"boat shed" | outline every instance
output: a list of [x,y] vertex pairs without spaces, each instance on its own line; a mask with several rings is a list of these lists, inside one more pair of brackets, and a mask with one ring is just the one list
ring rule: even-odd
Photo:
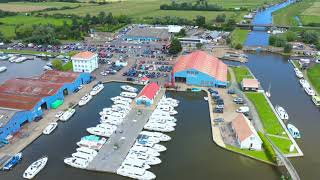
[[244,78],[241,83],[242,90],[245,91],[258,91],[260,84],[260,82],[256,79],[250,79]]
[[262,146],[262,141],[254,128],[251,123],[246,116],[241,113],[237,115],[237,116],[231,123],[232,128],[235,133],[236,137],[236,139],[241,149],[248,149],[257,150],[261,150]]
[[140,26],[142,27],[137,26],[132,29],[123,36],[123,40],[130,41],[165,41],[165,42],[170,40],[171,36],[167,29],[163,28],[156,28],[148,26]]
[[136,99],[136,103],[139,105],[144,104],[147,106],[149,106],[153,104],[154,99],[158,93],[160,89],[160,87],[157,83],[153,82],[151,82],[143,88],[143,89],[139,95]]
[[227,78],[227,65],[217,58],[203,51],[196,51],[186,55],[180,56],[174,66],[173,71],[172,78],[174,82],[187,83],[185,84],[191,85],[211,87],[227,87],[228,83]]
[[58,101],[63,102],[65,96],[73,93],[76,88],[85,83],[90,82],[91,75],[87,73],[64,72],[58,71],[50,70],[38,77],[26,78],[17,78],[8,80],[0,85],[0,141],[6,139],[11,135],[18,131],[25,124],[31,122],[36,119],[41,119],[42,116],[45,110],[55,108]]

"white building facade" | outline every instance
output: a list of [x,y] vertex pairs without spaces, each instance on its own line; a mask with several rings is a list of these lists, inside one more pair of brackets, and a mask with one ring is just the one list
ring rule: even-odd
[[76,72],[83,72],[90,73],[96,69],[98,68],[98,55],[95,53],[90,52],[88,51],[84,51],[86,52],[81,52],[71,57],[71,58],[73,65],[73,71]]

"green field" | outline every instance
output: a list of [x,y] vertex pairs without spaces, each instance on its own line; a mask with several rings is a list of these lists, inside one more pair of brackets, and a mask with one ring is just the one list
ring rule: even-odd
[[[115,15],[127,15],[136,19],[140,19],[140,23],[142,17],[176,16],[185,18],[192,19],[199,15],[205,16],[209,20],[213,20],[218,14],[225,13],[229,17],[234,17],[239,20],[241,19],[246,12],[240,12],[224,11],[220,12],[206,11],[186,11],[164,10],[160,10],[160,5],[165,3],[169,4],[172,2],[169,0],[128,0],[121,2],[115,2],[108,4],[97,6],[87,6],[76,8],[78,9],[51,11],[47,13],[52,14],[58,13],[67,14],[75,14],[85,16],[87,13],[95,15],[99,13],[100,11],[111,12]],[[253,8],[263,5],[265,1],[250,0],[246,1],[238,0],[229,0],[231,1],[223,0],[209,0],[208,3],[216,3],[226,8],[244,7]],[[196,2],[193,0],[187,0],[185,1],[177,1],[180,2]],[[271,2],[278,2],[278,0],[274,0]]]
[[71,20],[67,19],[58,19],[47,17],[48,18],[42,17],[28,16],[22,15],[19,15],[15,16],[11,16],[3,18],[0,18],[0,23],[2,23],[5,25],[11,25],[26,24],[30,25],[37,24],[51,24],[59,26],[63,25],[63,22],[66,21],[67,23],[71,23]]
[[0,8],[0,10],[15,12],[28,12],[41,10],[49,8],[53,8],[70,7],[76,7],[80,5],[83,6],[87,5],[91,5],[92,4],[84,3],[77,3],[59,2],[10,2],[8,3],[1,3]]
[[243,45],[245,42],[247,38],[249,31],[250,30],[241,29],[237,28],[232,32],[231,37],[231,41],[232,39],[231,43],[232,45],[241,44]]
[[241,83],[242,79],[245,78],[253,78],[253,77],[249,71],[247,67],[243,66],[239,66],[237,67],[232,67],[233,70],[236,78],[237,83]]
[[15,26],[4,25],[0,25],[0,32],[2,32],[5,38],[10,39],[14,38],[15,36]]
[[316,90],[318,93],[319,95],[320,93],[320,64],[317,64],[315,65],[311,68],[307,70],[307,74],[309,79],[311,82],[313,86]]
[[278,11],[274,13],[273,20],[274,18],[274,23],[277,25],[287,25],[298,26],[298,22],[295,18],[295,16],[299,17],[303,25],[307,26],[311,23],[320,23],[320,4],[319,0],[304,0],[297,3],[293,4]]

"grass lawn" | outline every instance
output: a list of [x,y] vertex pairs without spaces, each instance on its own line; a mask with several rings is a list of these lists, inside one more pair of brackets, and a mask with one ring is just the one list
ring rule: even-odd
[[72,61],[70,61],[68,62],[62,66],[62,71],[67,71],[72,70],[73,66]]
[[[271,136],[269,136],[269,137],[275,145],[279,148],[282,153],[286,154],[290,153],[290,147],[292,143],[291,140],[284,139]],[[297,152],[296,148],[294,152]]]
[[263,161],[269,163],[274,164],[274,162],[270,161],[268,157],[265,152],[266,151],[255,151],[240,149],[233,146],[227,146],[226,148],[232,151],[238,152],[238,153],[252,157]]
[[241,83],[242,79],[245,78],[253,78],[248,69],[246,66],[241,66],[237,67],[232,67],[233,70],[236,77],[236,79],[237,83]]
[[266,132],[266,133],[271,134],[282,136],[288,136],[285,134],[286,135],[281,134],[285,131],[284,130],[273,111],[272,110],[263,94],[262,93],[250,92],[246,92],[245,94],[254,105],[256,108],[263,125]]
[[311,68],[307,70],[307,73],[308,77],[311,82],[313,86],[316,90],[318,93],[319,95],[320,91],[320,64],[317,64],[315,65]]
[[317,0],[302,0],[304,1],[297,2],[275,12],[273,17],[275,25],[287,25],[298,26],[298,23],[294,16],[298,16],[301,20],[303,25],[307,25],[310,23],[320,23],[320,2],[314,2]]
[[238,44],[242,44],[242,46],[245,42],[247,38],[249,31],[249,30],[242,29],[238,28],[237,28],[232,32],[231,36],[231,40],[232,40],[231,44],[235,45]]
[[[88,13],[94,15],[98,14],[101,11],[110,12],[114,15],[127,15],[133,18],[137,21],[143,22],[143,17],[151,17],[172,16],[176,16],[185,18],[192,19],[199,15],[205,16],[207,20],[213,20],[219,14],[225,13],[227,16],[227,18],[234,17],[238,20],[242,19],[243,15],[247,13],[243,11],[240,12],[224,11],[219,12],[215,11],[186,11],[164,10],[160,10],[160,4],[170,4],[172,0],[126,0],[119,2],[111,2],[113,3],[97,6],[85,6],[70,10],[63,10],[51,11],[47,14],[63,13],[61,14],[75,14],[84,16]],[[250,8],[254,8],[262,5],[267,1],[257,0],[249,0],[245,1],[239,0],[208,0],[208,3],[216,3],[226,8],[245,7]],[[196,2],[193,0],[179,0],[178,2]],[[279,0],[273,0],[267,2],[279,2]]]
[[49,18],[30,16],[20,15],[16,15],[18,16],[11,16],[3,18],[0,18],[0,23],[2,23],[6,25],[10,25],[27,24],[31,24],[29,25],[36,24],[51,24],[59,26],[63,25],[63,22],[66,21],[67,23],[71,23],[71,20],[67,19],[63,19]]
[[29,54],[34,55],[44,53],[42,54],[53,55],[57,55],[60,53],[55,53],[41,52],[29,50],[14,50],[0,49],[1,52],[10,53],[25,54]]
[[5,37],[5,38],[10,39],[14,38],[15,36],[15,26],[7,25],[0,25],[0,32],[2,32]]
[[81,5],[88,5],[90,4],[78,3],[59,2],[11,2],[7,3],[1,3],[0,8],[0,10],[15,12],[28,12],[42,10],[48,8],[52,8],[71,7],[75,7]]

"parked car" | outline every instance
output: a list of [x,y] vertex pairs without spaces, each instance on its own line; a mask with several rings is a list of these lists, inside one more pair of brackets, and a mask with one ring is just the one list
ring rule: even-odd
[[239,107],[236,111],[236,112],[241,113],[245,113],[249,112],[249,107],[247,106],[243,106]]
[[244,104],[244,100],[241,98],[235,98],[233,101],[237,104]]
[[217,106],[216,104],[216,109],[224,109],[224,105],[222,104],[218,104]]
[[219,123],[224,122],[224,119],[222,118],[217,118],[212,121]]
[[214,113],[223,113],[223,109],[215,108]]
[[228,89],[227,93],[230,94],[235,94],[235,90],[233,89]]

